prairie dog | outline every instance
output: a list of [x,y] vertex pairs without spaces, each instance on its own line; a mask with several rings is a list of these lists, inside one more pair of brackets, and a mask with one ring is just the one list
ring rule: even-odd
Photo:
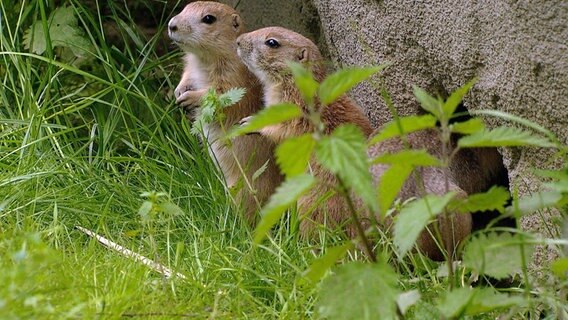
[[[240,102],[223,110],[225,117],[223,123],[211,123],[204,128],[211,155],[216,159],[229,187],[235,186],[242,177],[240,166],[244,170],[246,179],[252,183],[253,191],[245,185],[239,194],[239,200],[244,208],[246,216],[250,223],[254,225],[256,209],[271,195],[282,179],[273,157],[274,143],[264,137],[251,135],[235,138],[232,142],[232,147],[228,147],[221,139],[224,135],[223,128],[228,129],[241,119],[258,111],[262,106],[262,92],[260,82],[237,57],[235,39],[244,32],[244,24],[238,13],[232,8],[221,3],[198,1],[187,5],[182,12],[172,18],[168,24],[169,37],[185,52],[185,66],[181,80],[175,91],[177,101],[188,113],[198,112],[200,100],[209,88],[213,88],[220,94],[232,88],[246,88],[246,93]],[[266,170],[253,182],[251,177],[267,162]]]
[[[287,70],[287,61],[299,62],[310,68],[316,80],[321,82],[326,75],[322,64],[323,60],[317,46],[308,39],[292,31],[278,27],[270,27],[243,34],[237,40],[237,52],[246,65],[262,82],[264,90],[264,99],[267,106],[283,102],[292,102],[306,110],[306,105],[290,74]],[[324,108],[320,117],[325,126],[325,132],[329,133],[341,124],[352,123],[360,127],[365,135],[369,136],[372,131],[370,122],[358,106],[347,97],[343,96]],[[300,229],[303,236],[310,236],[317,224],[325,223],[332,228],[344,225],[349,221],[350,215],[343,197],[335,193],[310,213],[309,219],[302,220]],[[471,232],[471,215],[461,214],[448,221],[444,218],[439,218],[439,225],[444,241],[443,246],[452,254],[456,245]],[[332,185],[336,185],[336,179],[331,173],[312,161],[310,166],[318,180],[318,185],[298,201],[299,210],[303,213],[310,212],[320,197],[330,191]],[[278,143],[287,138],[315,131],[313,125],[304,117],[280,124],[263,128],[259,133]],[[445,182],[443,172],[436,168],[423,168],[422,172],[426,192],[440,194],[445,193]],[[443,259],[442,254],[432,238],[424,231],[418,241],[418,247],[430,257],[437,260]],[[369,156],[377,156],[386,152],[395,152],[403,149],[401,141],[390,140],[369,149]],[[421,191],[412,178],[408,180],[399,195],[403,200],[421,195]],[[423,143],[430,145],[435,143],[428,134],[411,137],[419,147]],[[380,180],[387,166],[375,165],[370,169],[376,182]],[[465,197],[465,192],[451,182],[450,189],[456,191],[461,197]],[[355,233],[352,225],[346,225],[346,231],[352,237]],[[249,118],[245,118],[241,123],[246,123]],[[322,108],[316,104],[316,108]]]

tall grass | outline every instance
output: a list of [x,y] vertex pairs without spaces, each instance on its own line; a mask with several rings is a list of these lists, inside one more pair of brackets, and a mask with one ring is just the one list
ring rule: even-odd
[[[311,312],[311,288],[298,289],[293,280],[313,256],[309,247],[299,248],[291,235],[282,232],[275,247],[252,249],[248,227],[243,224],[219,173],[204,147],[189,132],[189,125],[170,95],[180,75],[180,54],[176,49],[163,56],[156,56],[155,47],[164,36],[162,31],[172,13],[165,10],[157,14],[161,20],[157,34],[148,40],[137,30],[131,14],[122,2],[107,2],[112,14],[106,17],[85,7],[80,1],[68,2],[91,48],[85,60],[65,59],[62,47],[52,47],[48,38],[45,53],[36,54],[24,47],[24,33],[37,22],[48,35],[50,15],[57,7],[40,1],[6,2],[1,3],[0,94],[0,270],[0,318],[111,318],[134,315],[168,319],[177,316],[232,318],[246,316],[260,318],[286,316],[303,317]],[[75,229],[79,224],[184,274],[188,278],[169,280],[124,256],[108,250]],[[145,192],[164,192],[166,200],[181,208],[181,212],[160,211],[151,221],[144,223],[138,212],[145,198],[140,195]],[[107,43],[101,21],[110,19],[117,23],[119,32],[128,44],[123,50]]]

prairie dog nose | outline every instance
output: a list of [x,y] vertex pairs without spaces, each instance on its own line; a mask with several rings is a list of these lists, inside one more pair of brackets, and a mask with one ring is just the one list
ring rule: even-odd
[[175,17],[171,19],[170,20],[168,24],[168,28],[170,32],[174,32],[178,30],[178,29]]

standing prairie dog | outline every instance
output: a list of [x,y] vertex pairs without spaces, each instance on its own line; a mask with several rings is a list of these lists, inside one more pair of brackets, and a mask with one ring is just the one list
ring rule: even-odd
[[[246,93],[240,102],[223,110],[225,118],[222,123],[207,124],[204,129],[211,154],[217,161],[229,187],[235,186],[245,171],[245,184],[238,197],[244,208],[246,216],[250,223],[254,223],[256,210],[264,203],[280,183],[282,179],[273,157],[274,143],[264,137],[258,136],[246,136],[235,138],[230,148],[222,139],[224,135],[223,128],[228,129],[241,119],[258,111],[262,106],[261,86],[258,80],[239,59],[236,52],[236,38],[244,32],[244,26],[240,16],[233,8],[220,3],[199,1],[188,4],[181,13],[173,17],[168,24],[169,37],[185,52],[185,66],[181,80],[175,91],[178,104],[183,107],[187,113],[199,112],[200,100],[209,88],[214,88],[218,94],[225,92],[232,88],[246,88]],[[252,177],[266,162],[267,166],[263,173],[254,181]],[[247,187],[247,181],[252,183],[252,189]]]
[[[307,107],[287,67],[287,61],[295,61],[309,67],[317,81],[322,81],[326,75],[323,67],[321,54],[313,42],[299,34],[281,27],[270,27],[244,34],[237,39],[237,52],[246,65],[263,83],[265,102],[267,106],[283,102],[290,102],[301,106],[305,112]],[[310,165],[319,183],[306,195],[300,198],[298,204],[300,212],[304,213],[312,211],[308,219],[302,220],[300,228],[303,236],[310,236],[318,224],[327,223],[331,228],[345,225],[349,235],[355,235],[353,224],[346,225],[351,217],[344,198],[337,194],[332,195],[318,207],[313,209],[318,199],[330,191],[331,187],[337,182],[333,174],[312,161]],[[370,123],[359,107],[346,96],[342,97],[324,108],[316,104],[316,109],[321,110],[321,119],[325,126],[325,132],[330,133],[341,124],[352,123],[360,127],[365,135],[369,136],[372,131]],[[442,245],[451,255],[459,242],[471,233],[471,215],[461,214],[449,219],[442,217],[437,222],[444,241]],[[424,180],[424,190],[411,179],[406,182],[399,195],[404,200],[427,193],[442,194],[446,191],[444,174],[439,168],[424,168],[420,170]],[[315,131],[308,118],[303,117],[283,123],[263,128],[259,133],[278,143],[287,138]],[[442,253],[432,237],[425,230],[418,240],[418,248],[432,258],[438,260],[444,259]],[[410,138],[412,147],[425,147],[435,150],[437,146],[431,132],[413,134]],[[374,157],[387,152],[395,152],[403,149],[401,141],[390,140],[369,149],[369,156]],[[377,184],[387,167],[376,164],[370,169]],[[450,181],[449,189],[457,192],[459,197],[465,197],[466,193]],[[240,123],[245,124],[250,117],[245,119]]]

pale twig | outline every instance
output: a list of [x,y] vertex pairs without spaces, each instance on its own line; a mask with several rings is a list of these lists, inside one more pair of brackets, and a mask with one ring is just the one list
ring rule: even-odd
[[89,236],[95,239],[108,248],[113,250],[125,256],[133,259],[140,262],[149,267],[155,271],[163,275],[167,278],[171,278],[174,274],[177,278],[186,279],[186,276],[180,273],[175,272],[161,264],[160,264],[117,244],[116,243],[101,236],[87,229],[80,226],[74,227]]

